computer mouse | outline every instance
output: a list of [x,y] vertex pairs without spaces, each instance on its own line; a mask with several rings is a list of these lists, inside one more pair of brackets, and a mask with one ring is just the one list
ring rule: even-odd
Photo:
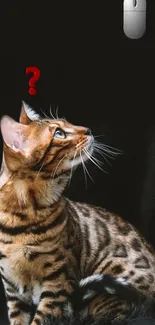
[[123,26],[124,32],[127,37],[131,39],[137,39],[141,38],[145,34],[146,28],[146,11],[147,7],[146,0],[124,0],[123,13],[124,13],[123,18]]

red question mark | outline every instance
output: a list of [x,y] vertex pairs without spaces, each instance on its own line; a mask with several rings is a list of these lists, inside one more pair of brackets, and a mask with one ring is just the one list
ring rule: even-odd
[[30,79],[29,84],[30,88],[29,89],[29,94],[31,95],[35,95],[36,93],[35,84],[38,79],[39,79],[40,75],[40,70],[38,68],[34,67],[27,67],[26,70],[26,74],[34,73],[33,74],[35,75]]

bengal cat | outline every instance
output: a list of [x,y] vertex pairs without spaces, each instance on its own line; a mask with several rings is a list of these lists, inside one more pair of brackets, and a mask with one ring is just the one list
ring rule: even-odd
[[[11,325],[42,325],[49,320],[52,325],[57,320],[64,320],[72,317],[73,312],[69,303],[73,288],[74,281],[80,281],[80,286],[92,289],[87,294],[86,299],[94,296],[80,317],[83,319],[89,315],[97,319],[113,314],[115,319],[121,319],[127,314],[131,307],[131,302],[117,295],[117,291],[105,283],[106,294],[97,289],[100,295],[96,296],[93,291],[94,283],[102,285],[109,274],[113,276],[116,285],[132,286],[141,294],[151,300],[155,292],[155,256],[152,249],[139,234],[134,227],[119,216],[102,208],[84,203],[74,202],[63,196],[64,191],[72,174],[72,169],[89,159],[95,161],[93,154],[95,143],[94,138],[89,129],[81,126],[75,126],[63,119],[42,118],[36,113],[23,103],[19,123],[8,116],[3,116],[0,123],[3,140],[3,157],[0,180],[0,269],[7,299],[8,315]],[[34,315],[31,313],[33,305],[36,309]]]

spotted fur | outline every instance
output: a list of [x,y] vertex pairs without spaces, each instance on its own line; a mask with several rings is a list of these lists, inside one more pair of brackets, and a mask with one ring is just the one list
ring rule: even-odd
[[[4,144],[3,159],[0,180],[0,269],[7,299],[8,313],[11,325],[43,325],[50,320],[50,324],[63,319],[67,322],[75,316],[70,303],[75,282],[87,277],[88,283],[92,285],[93,281],[89,279],[104,279],[103,275],[112,275],[116,285],[120,280],[122,286],[132,286],[143,296],[151,300],[155,292],[155,257],[154,252],[134,227],[120,217],[102,208],[69,200],[62,195],[70,178],[71,170],[81,163],[81,155],[83,160],[88,160],[83,149],[88,149],[91,156],[93,149],[93,137],[87,128],[80,126],[75,126],[63,119],[53,119],[41,118],[31,109],[24,105],[21,110],[20,123],[15,122],[11,117],[3,116],[1,120],[1,128]],[[105,286],[104,290],[95,295],[88,304],[86,309],[79,316],[82,321],[89,316],[95,319],[115,315],[115,319],[120,321],[132,308],[131,301],[125,299],[110,287]],[[88,297],[91,292],[86,292]]]

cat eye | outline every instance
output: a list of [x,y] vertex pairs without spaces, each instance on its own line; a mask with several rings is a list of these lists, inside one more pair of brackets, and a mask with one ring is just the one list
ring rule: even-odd
[[62,139],[66,138],[66,134],[62,129],[58,128],[55,132],[54,134],[54,138],[58,138]]

